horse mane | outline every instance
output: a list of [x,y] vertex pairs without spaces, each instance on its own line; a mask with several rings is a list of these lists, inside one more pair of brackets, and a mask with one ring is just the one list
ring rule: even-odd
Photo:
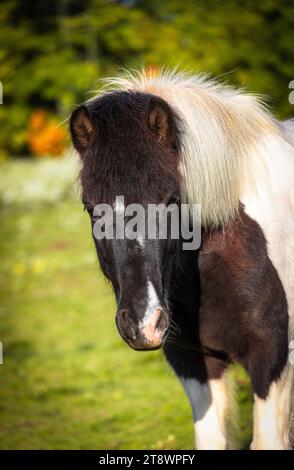
[[179,169],[182,175],[182,194],[183,202],[201,204],[203,226],[223,226],[238,214],[240,198],[244,191],[254,187],[265,176],[262,146],[262,139],[267,134],[278,134],[280,129],[259,96],[221,84],[205,75],[194,75],[164,70],[159,73],[142,72],[128,72],[124,76],[107,79],[105,88],[101,91],[106,94],[108,90],[137,91],[155,95],[165,100],[180,118],[180,164]]

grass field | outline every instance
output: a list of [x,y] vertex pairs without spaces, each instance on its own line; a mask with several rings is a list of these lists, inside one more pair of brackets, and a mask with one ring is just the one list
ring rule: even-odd
[[[32,196],[23,197],[21,190],[24,180],[29,188],[39,180],[42,189],[42,173],[34,163],[14,163],[1,166],[2,191],[1,196],[1,287],[0,340],[3,345],[3,363],[0,367],[0,449],[193,449],[193,425],[189,405],[182,388],[166,363],[161,352],[140,353],[132,350],[121,340],[114,324],[115,308],[110,287],[100,274],[91,238],[88,218],[77,198],[67,191],[57,191],[55,198],[50,197],[55,183],[61,185],[57,163],[49,178],[53,179],[42,198],[36,190]],[[232,372],[237,379],[240,416],[238,439],[242,447],[246,446],[250,438],[251,416],[250,394],[246,377],[242,370],[236,369]]]

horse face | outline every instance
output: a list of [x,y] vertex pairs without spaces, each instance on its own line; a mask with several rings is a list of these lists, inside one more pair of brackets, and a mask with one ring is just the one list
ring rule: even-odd
[[[116,225],[114,221],[113,227],[114,237],[110,239],[95,239],[95,223],[100,223],[90,209],[90,215],[92,223],[95,244],[100,264],[104,274],[111,282],[113,286],[117,302],[116,324],[123,339],[133,348],[137,350],[158,349],[162,344],[168,333],[169,321],[169,312],[167,306],[167,294],[172,268],[175,261],[179,242],[171,237],[170,223],[172,218],[167,217],[167,238],[148,239],[139,232],[134,239],[125,238],[121,240],[116,238]],[[177,206],[175,202],[176,194],[167,203],[165,207],[172,206],[174,211]],[[148,209],[144,214],[146,227],[148,224]],[[128,217],[124,215],[125,226],[127,231]],[[160,220],[158,218],[156,232],[159,233]],[[122,206],[117,210],[122,211]]]
[[[71,129],[73,141],[82,158],[83,165],[81,176],[84,203],[90,215],[97,254],[104,274],[112,283],[117,302],[116,324],[123,339],[133,348],[137,350],[157,349],[163,344],[168,332],[170,317],[167,305],[167,294],[170,277],[179,242],[171,237],[169,212],[167,217],[166,237],[159,237],[161,218],[152,219],[155,237],[150,238],[148,233],[137,230],[137,235],[132,237],[126,236],[129,218],[126,211],[131,204],[139,204],[143,209],[137,220],[140,227],[148,227],[150,220],[149,207],[160,204],[163,208],[172,206],[176,208],[179,201],[179,185],[176,122],[172,112],[163,101],[148,95],[121,92],[105,96],[76,111],[71,118]],[[95,237],[95,227],[101,223],[101,214],[97,215],[97,206],[107,203],[112,208],[112,236],[108,238]],[[118,237],[117,219],[124,220],[124,237]],[[124,196],[124,203],[117,204],[117,196]],[[139,217],[144,217],[143,226]]]

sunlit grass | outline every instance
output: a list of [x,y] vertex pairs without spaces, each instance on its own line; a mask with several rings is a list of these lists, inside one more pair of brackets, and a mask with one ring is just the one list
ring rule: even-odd
[[[46,204],[23,208],[12,206],[1,209],[1,279],[0,340],[3,344],[4,364],[0,366],[0,449],[54,449],[105,449],[193,449],[193,425],[189,405],[181,386],[164,360],[161,352],[141,353],[133,351],[125,345],[117,333],[114,321],[115,307],[110,286],[100,274],[91,238],[88,218],[77,200],[69,198],[50,205]],[[246,446],[250,433],[250,411],[247,380],[239,369],[237,375],[240,388],[241,420],[241,444]]]

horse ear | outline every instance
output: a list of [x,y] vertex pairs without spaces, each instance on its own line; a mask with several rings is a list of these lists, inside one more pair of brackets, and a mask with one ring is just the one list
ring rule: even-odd
[[155,98],[152,98],[149,106],[148,117],[148,126],[150,129],[156,136],[160,142],[165,143],[169,143],[172,132],[172,118],[170,110],[163,100]]
[[86,106],[82,105],[75,110],[72,114],[70,120],[70,130],[73,143],[75,148],[80,152],[84,151],[87,147],[89,143],[93,130],[93,124],[89,113]]

